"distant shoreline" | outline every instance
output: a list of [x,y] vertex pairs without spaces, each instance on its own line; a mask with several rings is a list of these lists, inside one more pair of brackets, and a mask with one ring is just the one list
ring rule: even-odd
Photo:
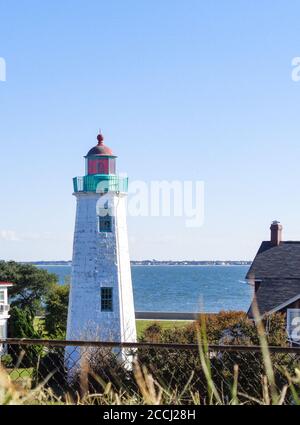
[[[151,267],[160,266],[249,266],[253,263],[250,261],[192,261],[157,261],[153,262],[149,261],[131,261],[131,266],[147,266]],[[54,262],[48,261],[50,262],[24,262],[24,264],[30,264],[38,266],[71,266],[73,262]]]
[[213,264],[215,263],[209,264],[173,264],[169,263],[163,264],[137,264],[131,263],[131,266],[137,266],[135,267],[146,266],[152,267],[167,266],[183,266],[187,267],[190,266],[192,267],[197,266],[201,267],[214,266],[218,267],[231,266],[249,266],[253,263],[249,262],[251,263],[243,263],[235,264],[231,263],[221,264]]

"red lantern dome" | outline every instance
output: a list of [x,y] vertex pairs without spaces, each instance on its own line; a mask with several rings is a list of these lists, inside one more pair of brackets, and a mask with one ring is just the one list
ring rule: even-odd
[[87,162],[87,175],[104,174],[115,174],[116,170],[115,161],[116,157],[110,148],[103,144],[104,138],[100,132],[97,137],[98,144],[89,151],[86,156]]
[[97,136],[98,144],[94,147],[88,152],[87,157],[97,155],[97,156],[101,155],[108,156],[113,156],[113,154],[112,150],[108,147],[103,144],[104,138],[102,134],[101,133]]

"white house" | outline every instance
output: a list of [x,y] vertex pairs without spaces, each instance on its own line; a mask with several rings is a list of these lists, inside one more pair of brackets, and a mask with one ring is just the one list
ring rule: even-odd
[[[13,286],[13,284],[8,282],[0,282],[0,339],[6,339],[7,337],[7,323],[10,316],[9,315],[9,310],[10,308],[8,298],[8,288]],[[3,350],[3,344],[0,344],[0,354]]]

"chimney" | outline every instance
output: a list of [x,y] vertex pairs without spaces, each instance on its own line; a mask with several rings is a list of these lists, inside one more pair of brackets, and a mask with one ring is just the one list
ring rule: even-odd
[[279,221],[273,221],[270,228],[271,232],[271,242],[273,246],[277,246],[281,243],[282,239],[282,230],[283,226],[281,225]]

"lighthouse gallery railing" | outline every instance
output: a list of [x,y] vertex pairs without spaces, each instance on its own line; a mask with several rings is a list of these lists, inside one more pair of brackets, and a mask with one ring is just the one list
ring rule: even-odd
[[98,192],[98,193],[111,191],[122,192],[128,192],[128,178],[119,176],[96,174],[98,175],[88,175],[81,177],[76,177],[73,179],[74,191],[75,193],[80,192]]

